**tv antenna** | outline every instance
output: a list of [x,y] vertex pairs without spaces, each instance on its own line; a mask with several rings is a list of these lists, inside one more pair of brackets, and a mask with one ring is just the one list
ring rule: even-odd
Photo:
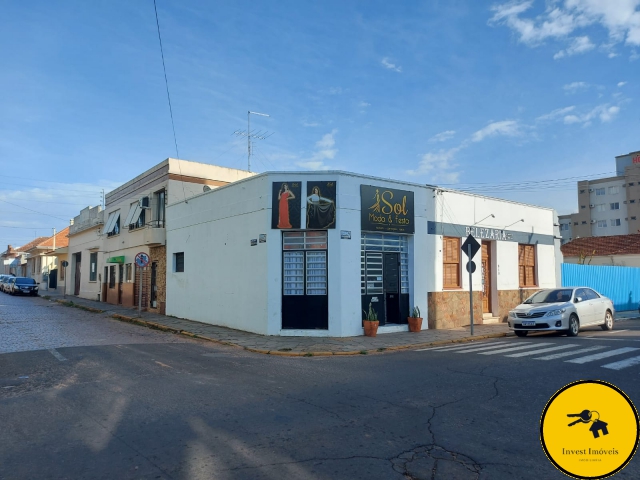
[[248,161],[248,171],[251,172],[252,140],[263,140],[269,137],[273,134],[266,131],[258,130],[260,131],[254,130],[253,132],[250,128],[250,114],[262,116],[270,117],[270,115],[263,113],[248,111],[247,116],[248,123],[248,127],[246,131],[242,131],[238,130],[234,132],[234,135],[241,137],[247,137]]

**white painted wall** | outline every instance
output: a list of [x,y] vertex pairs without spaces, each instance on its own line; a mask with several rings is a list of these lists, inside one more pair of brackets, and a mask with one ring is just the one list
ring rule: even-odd
[[[99,225],[69,236],[68,255],[67,260],[69,264],[66,270],[65,283],[65,293],[68,295],[73,295],[75,287],[75,266],[74,253],[81,253],[81,261],[80,288],[79,297],[96,300],[101,292],[101,286],[100,277],[96,277],[96,281],[90,281],[90,253],[93,251],[98,251],[102,250],[102,244],[101,231],[102,225]],[[98,253],[98,274],[102,275],[105,257],[105,253]]]
[[[554,235],[554,224],[555,212],[550,209],[497,199],[456,192],[439,190],[436,196],[435,217],[438,222],[503,230],[535,234]],[[518,243],[514,241],[497,241],[492,241],[494,258],[492,273],[493,288],[499,290],[519,290]],[[536,245],[536,267],[539,287],[554,287],[556,283],[556,262],[555,247],[551,245]],[[438,238],[435,241],[435,263],[433,285],[428,291],[443,291],[443,266],[442,235],[431,235]],[[474,258],[477,268],[472,277],[474,291],[482,291],[481,260],[480,250]],[[462,290],[469,290],[468,273],[465,268],[467,257],[463,253],[462,260]],[[460,229],[461,244],[467,238],[466,230]],[[517,221],[524,218],[524,222]]]
[[[329,329],[314,334],[333,336],[362,335],[362,322],[360,280],[360,185],[365,184],[414,191],[415,224],[416,235],[410,239],[410,265],[421,265],[415,270],[410,268],[410,304],[420,306],[426,318],[429,266],[433,262],[428,250],[431,239],[427,235],[427,212],[433,209],[432,192],[425,187],[386,180],[336,172],[265,174],[208,192],[167,208],[167,314],[269,335],[281,335],[282,261],[282,233],[271,229],[272,182],[302,182],[302,197],[306,196],[306,180],[337,182],[337,227],[328,231],[329,313]],[[185,273],[173,272],[173,253],[185,251]],[[267,233],[267,243],[251,247],[250,240],[262,233]],[[341,240],[340,230],[351,230],[351,240]],[[306,204],[302,201],[301,219],[306,218]],[[414,245],[414,238],[419,238],[419,246]]]
[[[267,321],[271,304],[267,297],[268,285],[273,282],[272,273],[267,271],[268,250],[279,245],[277,236],[270,231],[269,190],[271,186],[263,175],[231,186],[221,187],[188,200],[167,207],[167,294],[166,314],[268,335]],[[175,252],[184,252],[185,271],[181,273],[174,272],[174,256]],[[259,233],[267,233],[267,243],[250,246],[250,240],[258,237]]]

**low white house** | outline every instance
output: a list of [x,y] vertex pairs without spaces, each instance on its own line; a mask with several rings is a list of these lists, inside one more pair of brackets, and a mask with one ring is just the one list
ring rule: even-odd
[[536,289],[559,285],[560,239],[554,210],[422,185],[337,171],[264,173],[167,206],[166,313],[173,316],[269,335],[362,336],[363,310],[376,309],[380,322],[379,333],[406,330],[410,307],[419,306],[425,319],[422,328],[445,328],[469,324],[469,279],[461,246],[470,233],[480,242],[472,276],[475,323],[504,321],[507,312]]

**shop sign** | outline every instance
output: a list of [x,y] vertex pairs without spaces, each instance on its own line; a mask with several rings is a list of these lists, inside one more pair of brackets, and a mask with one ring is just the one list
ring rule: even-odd
[[632,163],[635,164],[636,164],[640,163],[640,155],[635,156],[632,160]]
[[265,234],[259,234],[259,243],[266,243],[267,239],[267,235]]
[[466,226],[466,235],[473,235],[473,237],[478,238],[492,240],[501,240],[505,241],[512,240],[512,234],[505,231],[505,230],[485,228],[476,227],[470,226],[472,227]]
[[374,231],[413,234],[415,230],[414,223],[415,219],[414,212],[414,192],[367,185],[361,185],[361,229],[365,231]]
[[343,230],[341,230],[341,239],[351,239],[351,231]]
[[290,182],[273,182],[272,187],[272,229],[300,229],[301,211],[301,181],[292,181]]

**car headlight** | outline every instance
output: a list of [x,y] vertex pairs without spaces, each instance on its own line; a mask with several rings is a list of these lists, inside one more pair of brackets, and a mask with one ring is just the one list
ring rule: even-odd
[[508,316],[512,318],[516,318],[516,316],[515,312],[511,311],[508,314]]
[[561,315],[567,310],[563,308],[563,309],[552,310],[552,311],[547,312],[545,316],[554,316]]

